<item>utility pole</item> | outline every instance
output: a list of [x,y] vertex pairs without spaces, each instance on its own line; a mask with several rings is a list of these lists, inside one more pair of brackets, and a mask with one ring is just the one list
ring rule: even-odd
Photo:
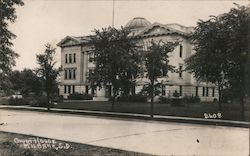
[[114,12],[115,0],[113,0],[113,6],[112,19],[112,27],[114,27]]

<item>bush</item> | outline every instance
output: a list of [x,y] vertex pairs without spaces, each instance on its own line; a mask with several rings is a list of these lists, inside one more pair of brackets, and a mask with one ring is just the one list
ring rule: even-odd
[[193,96],[189,97],[185,97],[183,98],[183,102],[188,103],[200,103],[200,98],[197,96]]
[[71,93],[68,97],[69,100],[93,100],[93,96],[89,94],[74,93],[72,95]]
[[137,94],[133,95],[122,95],[117,98],[117,101],[124,102],[147,102],[147,97],[141,94]]
[[27,98],[29,105],[34,106],[46,106],[48,101],[47,102],[47,97],[45,96],[31,96],[33,97],[29,97]]
[[171,106],[182,106],[182,104],[183,98],[180,98],[174,97],[172,98],[171,99]]
[[10,105],[22,105],[27,104],[27,101],[23,98],[16,98],[10,97],[9,102]]
[[173,97],[179,97],[181,95],[175,90],[174,94],[173,92]]
[[171,99],[168,97],[160,96],[159,99],[159,103],[171,103]]
[[56,96],[53,100],[53,102],[59,102],[59,103],[63,102],[64,98],[62,95],[58,95],[60,96]]

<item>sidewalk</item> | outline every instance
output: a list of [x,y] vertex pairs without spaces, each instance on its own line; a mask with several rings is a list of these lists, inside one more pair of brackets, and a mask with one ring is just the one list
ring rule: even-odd
[[154,119],[149,116],[151,115],[141,114],[124,113],[112,112],[95,111],[83,110],[65,109],[51,108],[49,112],[47,109],[48,108],[40,107],[20,106],[0,105],[0,109],[12,109],[19,110],[36,111],[52,113],[76,114],[81,115],[90,115],[94,116],[111,117],[121,118],[136,119],[152,121],[174,122],[186,123],[195,124],[211,125],[222,126],[227,126],[238,127],[249,128],[250,126],[250,122],[238,121],[226,120],[212,119],[196,118],[184,117],[170,116],[154,115]]

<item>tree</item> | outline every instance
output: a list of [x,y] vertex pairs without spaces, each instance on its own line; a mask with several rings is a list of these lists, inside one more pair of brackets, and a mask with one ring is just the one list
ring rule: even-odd
[[227,62],[224,58],[225,56],[225,47],[222,45],[225,45],[225,40],[223,40],[223,35],[221,35],[221,31],[219,23],[215,22],[218,20],[216,16],[211,16],[211,18],[207,21],[199,21],[196,28],[192,38],[194,45],[194,49],[196,53],[186,60],[186,70],[187,70],[193,73],[195,77],[198,81],[209,82],[216,84],[218,86],[219,96],[219,100],[218,104],[219,106],[219,110],[221,110],[221,91],[225,83],[224,76],[225,78],[225,70]]
[[140,72],[140,67],[139,65],[141,61],[140,53],[137,50],[136,41],[129,37],[130,31],[126,29],[122,28],[118,30],[114,28],[108,27],[110,28],[105,28],[101,30],[95,30],[95,35],[91,37],[90,45],[93,47],[93,51],[94,57],[93,59],[96,65],[94,70],[92,76],[89,77],[91,84],[95,86],[101,87],[110,85],[112,92],[112,108],[113,110],[115,98],[120,91],[125,94],[128,94],[130,89],[133,85],[136,79]]
[[[187,70],[193,72],[195,77],[200,80],[218,84],[219,95],[222,87],[225,86],[231,88],[232,92],[239,96],[240,100],[242,119],[244,118],[244,99],[247,95],[249,97],[249,64],[250,58],[249,49],[250,33],[249,35],[250,21],[250,8],[245,6],[240,6],[235,3],[236,7],[231,9],[228,13],[225,13],[218,16],[211,16],[209,20],[205,21],[200,20],[197,24],[195,31],[192,37],[194,44],[194,50],[197,52],[186,61],[187,65]],[[219,107],[221,107],[220,102],[219,103]]]
[[56,80],[59,73],[59,69],[55,68],[56,61],[55,63],[54,59],[55,53],[55,48],[53,48],[50,44],[46,44],[45,46],[46,48],[43,54],[39,54],[35,57],[37,57],[37,63],[39,64],[39,68],[37,70],[38,74],[42,77],[43,81],[44,89],[46,93],[47,97],[47,102],[46,107],[47,105],[48,110],[50,110],[50,105],[52,100],[53,94],[54,96],[57,92],[57,82]]
[[8,79],[8,75],[12,69],[12,66],[16,65],[15,64],[15,60],[18,56],[19,55],[10,48],[14,45],[11,41],[11,40],[15,38],[16,38],[15,34],[8,30],[9,22],[14,23],[16,18],[17,18],[14,6],[17,5],[21,6],[25,4],[20,0],[1,0],[0,3],[0,16],[1,20],[0,27],[0,90],[4,90],[8,89],[9,83]]
[[156,43],[153,41],[152,41],[148,51],[146,51],[145,58],[145,64],[147,71],[147,77],[150,81],[149,88],[150,88],[151,106],[151,117],[153,117],[154,111],[153,100],[155,93],[155,89],[158,85],[158,83],[156,84],[158,78],[161,77],[166,76],[166,78],[169,71],[172,72],[174,71],[174,66],[171,65],[170,66],[168,57],[169,59],[168,53],[172,52],[179,43],[177,42],[179,41],[173,42],[169,42],[165,43],[162,41],[158,41],[160,42]]
[[13,91],[18,92],[19,92],[24,95],[28,95],[30,93],[34,93],[39,96],[42,90],[42,84],[41,79],[37,76],[35,72],[30,69],[23,69],[25,70],[21,71],[16,70],[10,73],[9,75],[9,79],[11,83],[10,87]]

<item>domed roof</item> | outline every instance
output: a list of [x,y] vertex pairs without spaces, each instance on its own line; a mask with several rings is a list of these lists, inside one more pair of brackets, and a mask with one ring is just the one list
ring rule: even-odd
[[149,21],[142,17],[136,17],[134,18],[127,23],[125,27],[132,29],[134,29],[146,27],[151,25],[151,23]]

